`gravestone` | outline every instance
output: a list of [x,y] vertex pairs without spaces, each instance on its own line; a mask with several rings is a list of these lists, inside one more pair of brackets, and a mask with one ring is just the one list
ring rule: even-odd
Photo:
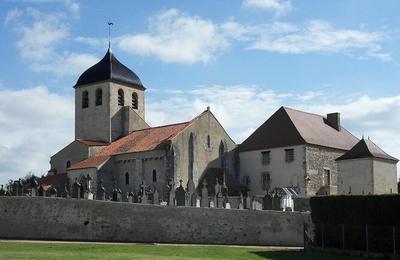
[[157,204],[158,206],[159,202],[159,194],[157,190],[158,189],[154,189],[153,198],[153,204]]
[[46,192],[43,187],[44,186],[40,185],[38,191],[38,195],[41,196],[45,197],[46,196]]
[[275,193],[272,199],[272,210],[280,210],[278,211],[282,210],[281,207],[281,197],[276,193]]
[[186,198],[186,193],[182,185],[183,180],[180,180],[180,186],[176,189],[175,194],[176,202],[176,206],[185,206]]
[[244,200],[242,192],[240,195],[240,199],[238,209],[244,210],[243,209],[245,208],[244,204]]
[[174,206],[175,194],[175,190],[174,188],[175,184],[173,180],[169,178],[167,186],[168,188],[168,205],[170,206]]
[[196,204],[196,199],[197,195],[195,189],[195,185],[192,179],[189,179],[187,185],[187,198],[186,205],[189,206],[195,206]]
[[146,185],[144,180],[143,179],[141,186],[140,184],[141,196],[141,203],[144,204],[148,204],[148,199],[147,195],[146,190],[148,186]]
[[58,193],[57,189],[54,187],[53,186],[50,190],[50,197],[54,198],[57,197],[57,193]]
[[252,209],[251,206],[252,206],[251,199],[250,195],[248,194],[247,193],[245,204],[245,208],[248,209]]
[[81,198],[81,185],[78,180],[78,178],[75,178],[75,181],[73,185],[73,197],[79,199]]
[[226,210],[227,209],[231,209],[231,206],[229,202],[226,202],[225,205]]
[[128,203],[133,203],[134,201],[134,193],[133,192],[129,192],[127,195]]
[[264,197],[263,200],[263,209],[266,210],[272,210],[272,199],[273,199],[271,195],[267,193]]
[[84,198],[89,200],[93,200],[93,194],[91,190],[92,187],[91,186],[93,178],[88,174],[86,178],[85,179],[84,194]]
[[64,190],[62,196],[65,198],[70,198],[69,189],[68,191],[68,186],[66,183],[64,186]]
[[106,192],[105,188],[102,183],[102,181],[101,179],[98,186],[97,197],[96,195],[98,201],[99,200],[104,200],[102,201],[106,200]]
[[112,191],[112,201],[116,201],[115,202],[119,201],[119,191],[115,182],[114,183],[114,187]]
[[210,208],[214,208],[215,207],[215,203],[213,199],[211,199],[210,204],[209,202]]
[[199,198],[197,198],[196,201],[196,207],[201,207],[201,203]]
[[5,196],[6,190],[5,192],[4,187],[5,186],[1,185],[0,192],[0,196]]
[[31,195],[32,197],[36,197],[38,194],[38,185],[39,185],[35,177],[32,177],[30,181],[31,193]]
[[203,185],[201,192],[202,193],[201,196],[201,207],[209,207],[208,191],[207,187],[207,183],[205,179],[204,178],[202,186]]

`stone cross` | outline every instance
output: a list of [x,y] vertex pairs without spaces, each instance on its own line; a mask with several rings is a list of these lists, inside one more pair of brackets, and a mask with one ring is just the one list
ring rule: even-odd
[[242,192],[240,195],[240,200],[238,208],[240,209],[244,209],[244,200]]
[[180,180],[180,186],[176,189],[175,193],[176,201],[176,206],[185,206],[187,200],[186,199],[186,193],[182,185],[183,180]]
[[173,180],[171,179],[169,179],[168,184],[167,184],[169,196],[168,197],[168,205],[170,206],[174,206],[175,193],[175,189],[174,188],[175,184]]
[[81,185],[78,181],[78,178],[75,178],[75,180],[74,185],[76,189],[77,199],[80,199],[81,195],[81,188],[80,190]]
[[134,201],[133,202],[134,196],[133,192],[129,192],[128,194],[127,192],[127,198],[129,203],[133,203]]
[[143,180],[141,185],[140,186],[141,191],[142,195],[142,204],[147,204],[148,202],[147,198],[146,189],[148,186],[146,185],[144,180]]

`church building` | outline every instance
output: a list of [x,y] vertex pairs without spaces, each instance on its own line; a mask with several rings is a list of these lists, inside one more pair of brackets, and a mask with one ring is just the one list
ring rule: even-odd
[[205,176],[212,176],[215,181],[218,177],[221,183],[235,174],[234,166],[236,144],[229,136],[213,114],[208,108],[190,121],[169,125],[150,127],[145,120],[145,88],[138,76],[132,71],[121,63],[117,59],[109,48],[103,59],[85,71],[79,78],[74,87],[75,91],[75,140],[51,157],[49,174],[67,174],[70,190],[75,182],[83,183],[85,178],[90,175],[93,184],[91,188],[95,195],[100,186],[110,193],[116,187],[124,194],[138,191],[140,185],[145,185],[153,191],[157,190],[160,195],[160,200],[167,201],[168,191],[171,187],[176,188],[183,184],[188,191],[194,191]]

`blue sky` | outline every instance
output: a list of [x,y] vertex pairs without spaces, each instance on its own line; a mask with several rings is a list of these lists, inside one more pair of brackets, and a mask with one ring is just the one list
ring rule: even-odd
[[400,142],[398,138],[400,103],[400,57],[399,53],[400,25],[398,1],[370,1],[366,0],[340,1],[243,0],[195,1],[121,1],[35,0],[2,0],[0,4],[0,58],[0,183],[24,175],[30,171],[40,175],[47,172],[49,156],[73,140],[73,112],[74,92],[72,87],[81,73],[105,54],[107,47],[108,30],[107,21],[113,21],[111,37],[113,51],[119,60],[136,72],[146,87],[146,119],[152,126],[188,120],[209,106],[235,141],[239,143],[282,105],[320,114],[341,111],[343,125],[358,137],[367,136],[392,155],[400,158]]

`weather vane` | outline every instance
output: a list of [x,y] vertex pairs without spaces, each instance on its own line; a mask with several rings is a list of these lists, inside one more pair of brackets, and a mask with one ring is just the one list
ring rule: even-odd
[[111,26],[115,25],[112,23],[114,22],[108,22],[108,29],[109,35],[108,33],[109,39],[109,48],[110,50],[111,40],[110,36],[111,32]]

